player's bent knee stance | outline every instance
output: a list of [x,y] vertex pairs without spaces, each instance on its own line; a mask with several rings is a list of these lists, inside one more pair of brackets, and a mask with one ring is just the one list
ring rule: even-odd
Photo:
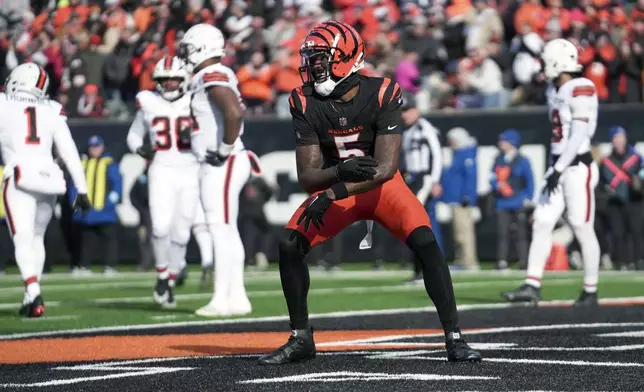
[[285,236],[279,243],[279,267],[282,286],[289,311],[291,324],[293,329],[304,329],[308,328],[308,320],[307,297],[310,282],[309,277],[308,268],[304,261],[304,259],[310,248],[308,241],[302,234],[295,230],[286,229]]

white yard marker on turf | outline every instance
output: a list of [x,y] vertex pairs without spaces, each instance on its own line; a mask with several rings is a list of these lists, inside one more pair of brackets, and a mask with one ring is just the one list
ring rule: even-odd
[[644,331],[625,331],[627,332],[607,333],[598,334],[595,336],[602,337],[606,337],[610,338],[615,337],[631,337],[640,338],[644,337]]
[[471,376],[460,376],[432,374],[401,374],[379,373],[351,372],[322,372],[318,373],[301,374],[292,376],[257,379],[248,380],[238,382],[241,384],[256,384],[279,383],[308,382],[321,382],[325,383],[330,382],[359,381],[407,381],[411,380],[422,381],[441,381],[464,380],[499,380],[501,377]]
[[[622,362],[597,362],[578,360],[573,360],[569,361],[563,360],[529,359],[521,358],[495,358],[485,357],[484,361],[487,362],[506,363],[513,364],[548,364],[559,365],[582,366],[609,367],[644,367],[644,363]],[[426,360],[439,361],[444,362],[446,358],[438,357],[430,357],[414,356],[412,357],[398,357],[401,359]]]
[[44,322],[62,320],[66,320],[77,319],[81,317],[78,315],[70,315],[48,316],[46,315],[41,317],[35,318],[22,318],[21,321],[24,322]]

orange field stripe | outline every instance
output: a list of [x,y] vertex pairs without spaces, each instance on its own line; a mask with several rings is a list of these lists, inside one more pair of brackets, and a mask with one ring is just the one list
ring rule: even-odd
[[[81,362],[99,360],[132,359],[187,356],[223,355],[261,353],[268,353],[283,344],[289,335],[284,332],[260,332],[258,333],[224,333],[138,336],[108,336],[69,338],[36,339],[12,341],[0,341],[0,364],[17,364],[55,362]],[[442,333],[442,330],[415,329],[405,329],[401,330],[321,331],[315,333],[316,343],[339,342],[398,335],[410,335]],[[358,345],[341,345],[326,347],[320,347],[319,351],[344,351],[370,349],[366,343]],[[372,349],[401,348],[399,343],[388,347],[383,344],[379,344]],[[436,348],[436,344],[428,343],[427,348]],[[418,348],[418,345],[410,345],[410,348]]]

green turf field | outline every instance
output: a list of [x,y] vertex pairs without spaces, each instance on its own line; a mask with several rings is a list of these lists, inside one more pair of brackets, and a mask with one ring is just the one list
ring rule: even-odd
[[[64,273],[46,274],[41,285],[48,313],[42,319],[22,319],[17,316],[17,310],[23,295],[23,287],[18,275],[12,274],[0,278],[0,334],[95,327],[202,320],[192,312],[209,301],[212,293],[200,291],[198,287],[200,272],[195,270],[191,273],[185,286],[176,290],[177,310],[164,310],[153,304],[151,296],[155,279],[154,274],[129,272],[108,278],[98,274],[90,277],[74,278]],[[312,272],[309,310],[314,313],[355,310],[369,310],[426,306],[430,304],[422,285],[405,285],[401,282],[409,276],[409,272],[400,270],[369,271],[358,266],[348,266],[345,270],[338,272]],[[519,271],[502,274],[491,271],[477,273],[453,273],[455,291],[459,305],[470,304],[500,303],[500,291],[514,288],[521,283],[524,274]],[[253,308],[252,317],[286,315],[286,309],[277,271],[247,273],[246,285]],[[600,297],[632,297],[644,295],[644,273],[627,272],[602,273],[599,286]],[[581,287],[582,276],[580,272],[552,274],[546,277],[542,294],[544,300],[575,299]]]

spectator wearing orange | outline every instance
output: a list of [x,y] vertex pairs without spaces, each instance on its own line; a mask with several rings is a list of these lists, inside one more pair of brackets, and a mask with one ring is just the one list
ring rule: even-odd
[[240,87],[241,94],[246,103],[247,107],[253,111],[259,112],[263,111],[263,107],[267,106],[273,99],[273,91],[271,87],[272,75],[271,65],[265,63],[265,58],[263,53],[258,51],[252,54],[250,58],[250,62],[242,66],[237,73],[237,77]]
[[610,78],[617,75],[619,63],[617,57],[617,50],[610,40],[608,33],[599,33],[595,46],[595,60],[584,70],[584,76],[589,79],[595,84],[600,102],[609,102],[611,99],[611,82]]
[[90,12],[90,8],[86,5],[82,4],[80,0],[71,0],[67,1],[63,1],[59,2],[54,19],[53,20],[54,27],[58,29],[63,27],[70,19],[72,15],[76,15],[81,21],[81,23],[85,23],[88,17]]
[[541,33],[543,25],[542,15],[544,10],[540,0],[526,0],[519,8],[515,14],[514,19],[514,26],[517,33],[521,35],[524,35],[530,32],[534,32]]
[[277,96],[276,103],[276,112],[279,118],[288,118],[290,114],[290,110],[288,101],[291,91],[298,86],[302,85],[302,81],[299,74],[299,67],[301,63],[299,54],[288,49],[281,49],[275,61],[272,66],[274,89]]
[[542,13],[542,18],[545,23],[555,18],[558,21],[562,31],[568,31],[570,27],[570,11],[564,8],[562,4],[562,0],[548,0],[547,3],[548,7],[544,9]]
[[136,9],[133,14],[134,22],[134,26],[137,31],[141,33],[145,32],[153,19],[153,12],[154,6],[152,6],[152,0],[143,0],[142,4],[138,7]]
[[622,102],[641,102],[643,98],[642,84],[643,78],[642,74],[644,61],[644,10],[636,14],[634,9],[631,18],[632,21],[630,29],[629,39],[625,40],[620,43],[621,72],[619,87],[619,94]]

